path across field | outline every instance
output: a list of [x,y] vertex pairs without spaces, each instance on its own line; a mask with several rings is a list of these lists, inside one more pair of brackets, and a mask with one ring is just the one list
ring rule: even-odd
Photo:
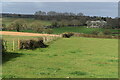
[[23,36],[53,36],[60,37],[60,35],[49,34],[45,34],[33,33],[20,32],[16,32],[6,31],[0,31],[0,34],[3,35],[10,35]]

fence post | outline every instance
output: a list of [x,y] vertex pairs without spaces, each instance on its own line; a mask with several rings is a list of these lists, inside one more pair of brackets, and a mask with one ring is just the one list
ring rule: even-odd
[[20,48],[20,41],[18,37],[18,51]]
[[13,50],[14,52],[14,47],[15,43],[13,39]]
[[3,44],[6,51],[7,49],[7,41],[3,41]]
[[45,37],[43,37],[43,42],[45,42]]
[[49,37],[48,36],[46,37],[47,41],[46,42],[50,41],[49,40]]

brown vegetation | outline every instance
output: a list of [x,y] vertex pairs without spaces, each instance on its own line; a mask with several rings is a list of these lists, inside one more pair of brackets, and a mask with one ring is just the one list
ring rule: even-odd
[[35,39],[25,40],[20,40],[20,49],[31,49],[40,48],[44,48],[48,46],[43,43],[43,38],[37,38],[39,39]]

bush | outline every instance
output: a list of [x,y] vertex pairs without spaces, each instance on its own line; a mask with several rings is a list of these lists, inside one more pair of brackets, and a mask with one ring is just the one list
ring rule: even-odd
[[97,35],[98,35],[99,31],[93,31],[92,34]]
[[3,31],[8,30],[6,27],[2,27],[2,29]]
[[67,33],[63,33],[62,36],[62,37],[67,38],[69,38],[75,34],[71,32],[65,32]]
[[40,27],[36,28],[34,30],[39,33],[43,33],[44,32],[44,28]]
[[103,32],[99,32],[98,35],[99,36],[103,36],[105,34]]
[[6,25],[4,24],[2,24],[2,30],[7,30]]
[[87,34],[75,33],[74,32],[74,36],[77,37],[85,37],[98,38],[105,38],[116,39],[120,39],[120,36],[116,36],[108,35],[103,35],[103,33],[97,34],[99,35]]
[[53,20],[51,25],[55,28],[59,27],[59,23],[58,22],[54,20],[54,22]]
[[7,26],[9,26],[8,30],[15,30],[19,32],[19,31],[23,30],[27,27],[26,23],[27,22],[22,19],[18,19],[14,21],[9,25]]
[[68,25],[69,21],[65,20],[61,20],[59,23],[60,27],[64,27]]
[[53,33],[52,29],[46,29],[42,23],[38,21],[36,21],[32,23],[31,22],[30,29],[36,31],[34,32],[42,33],[46,33],[50,34]]
[[36,22],[32,22],[30,25],[31,30],[37,30],[39,28],[43,28],[44,25],[40,22],[38,21],[34,21]]
[[103,33],[106,35],[111,35],[113,33],[109,30],[105,30]]
[[44,29],[44,32],[48,34],[52,34],[53,32],[53,30],[51,29]]
[[20,40],[20,49],[31,49],[40,48],[44,48],[48,46],[43,43],[43,38],[38,38],[40,39],[36,39],[24,40]]

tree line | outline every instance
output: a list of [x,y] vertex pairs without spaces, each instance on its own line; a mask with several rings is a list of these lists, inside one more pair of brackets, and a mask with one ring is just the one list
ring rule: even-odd
[[103,17],[95,16],[86,16],[82,13],[76,13],[78,14],[73,13],[69,12],[71,13],[65,12],[66,13],[61,13],[53,11],[46,12],[42,11],[38,11],[34,13],[34,15],[17,14],[2,14],[2,17],[10,17],[25,18],[32,18],[40,20],[51,21],[52,21],[52,25],[50,26],[45,26],[48,27],[52,28],[57,27],[61,27],[74,26],[72,27],[77,26],[87,26],[86,22],[89,21],[95,21],[99,20],[102,21],[106,21],[107,23],[106,27],[103,28],[115,29],[119,29],[120,28],[119,24],[120,26],[120,18]]
[[36,11],[34,15],[39,15],[46,16],[44,15],[51,16],[62,16],[60,15],[65,16],[84,16],[84,14],[83,13],[79,13],[75,14],[77,13],[67,12],[62,12],[64,13],[52,11],[47,12],[41,11],[37,11],[37,13]]
[[95,21],[99,20],[102,21],[106,21],[107,23],[107,25],[103,28],[118,29],[120,28],[119,24],[120,26],[120,23],[119,18],[104,17],[94,16],[86,16],[82,13],[76,13],[78,14],[73,13],[69,12],[71,13],[65,12],[66,13],[61,13],[53,11],[46,12],[40,11],[36,11],[34,15],[35,15],[35,19],[44,20],[49,20],[47,21],[51,20],[54,21],[53,24],[54,26],[52,27],[57,26],[55,27],[62,26],[87,26],[86,22],[89,21]]

